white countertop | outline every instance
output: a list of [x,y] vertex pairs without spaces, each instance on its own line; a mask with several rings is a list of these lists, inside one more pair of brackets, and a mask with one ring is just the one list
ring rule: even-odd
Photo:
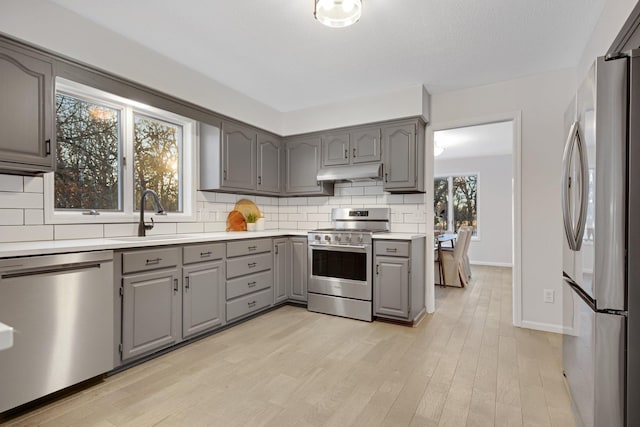
[[[268,230],[253,232],[223,232],[162,235],[152,235],[145,237],[133,237],[135,236],[94,239],[60,240],[44,241],[0,243],[0,258],[53,254],[102,250],[111,250],[179,244],[211,242],[255,238],[264,238],[284,236],[306,236],[308,231],[298,230]],[[410,233],[391,233],[374,234],[374,239],[408,240],[424,237],[424,234]]]

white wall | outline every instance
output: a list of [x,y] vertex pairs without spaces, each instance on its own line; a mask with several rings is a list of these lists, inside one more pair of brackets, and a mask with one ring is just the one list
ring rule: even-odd
[[562,237],[559,181],[564,139],[563,114],[575,89],[575,78],[573,70],[564,70],[531,77],[458,91],[432,95],[432,124],[434,128],[444,128],[450,123],[460,124],[466,120],[472,121],[516,111],[521,111],[521,126],[522,250],[522,325],[540,329],[560,331],[562,323],[562,311],[560,302],[552,304],[543,302],[543,289],[554,289],[557,296],[561,295],[561,259]]
[[434,162],[434,176],[447,176],[459,174],[478,174],[478,238],[472,238],[469,250],[469,258],[472,263],[491,265],[512,266],[512,155],[497,156],[469,158],[441,159],[436,158]]

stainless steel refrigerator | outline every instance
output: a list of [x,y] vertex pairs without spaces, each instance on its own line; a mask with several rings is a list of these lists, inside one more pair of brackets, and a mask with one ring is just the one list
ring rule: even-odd
[[566,330],[563,340],[563,369],[570,392],[577,424],[590,427],[640,426],[640,325],[640,234],[638,230],[640,219],[640,50],[618,55],[614,58],[597,58],[565,115],[566,141],[563,160],[562,203],[564,225],[563,254],[563,313]]

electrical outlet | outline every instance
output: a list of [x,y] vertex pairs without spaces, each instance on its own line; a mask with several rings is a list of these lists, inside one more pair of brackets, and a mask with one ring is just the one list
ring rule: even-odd
[[545,303],[554,303],[554,290],[550,289],[544,289],[543,298]]

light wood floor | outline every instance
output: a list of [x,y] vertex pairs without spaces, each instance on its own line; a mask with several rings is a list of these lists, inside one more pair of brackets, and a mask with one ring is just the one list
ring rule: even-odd
[[511,269],[473,267],[474,277],[468,289],[437,288],[437,313],[426,317],[416,329],[380,322],[369,323],[312,313],[298,307],[286,306],[233,328],[108,378],[102,383],[10,421],[7,425],[84,426],[368,426],[574,426],[569,398],[564,386],[561,367],[561,339],[559,335],[516,328],[511,325]]

